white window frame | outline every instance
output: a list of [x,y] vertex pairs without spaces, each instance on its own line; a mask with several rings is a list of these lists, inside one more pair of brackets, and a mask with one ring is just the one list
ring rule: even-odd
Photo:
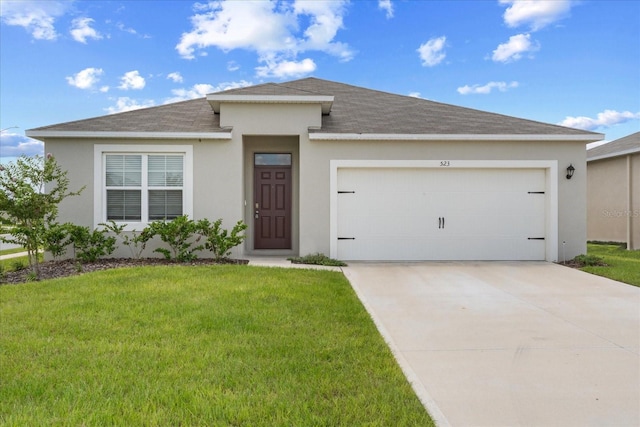
[[[183,214],[193,218],[193,145],[143,145],[97,144],[94,147],[94,228],[98,228],[99,224],[107,222],[106,183],[106,155],[129,155],[184,155],[183,176]],[[142,215],[142,221],[117,222],[125,225],[125,231],[140,231],[148,225],[148,209],[143,202]],[[143,173],[146,173],[146,168],[143,168]],[[146,182],[146,177],[143,177],[143,182]],[[148,189],[143,185],[143,191]]]

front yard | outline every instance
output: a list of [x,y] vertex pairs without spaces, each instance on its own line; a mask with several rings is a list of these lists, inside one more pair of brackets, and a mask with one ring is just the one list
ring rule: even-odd
[[183,266],[178,265],[115,269],[54,280],[0,287],[0,425],[238,425],[267,426],[315,425],[426,426],[433,424],[343,275],[337,272],[233,266]]
[[584,271],[640,287],[640,250],[630,251],[623,248],[619,245],[612,244],[592,243],[588,243],[588,255],[600,257],[608,266],[587,266],[580,269]]

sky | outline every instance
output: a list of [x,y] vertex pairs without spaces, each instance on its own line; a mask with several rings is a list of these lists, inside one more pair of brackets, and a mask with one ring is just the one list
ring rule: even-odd
[[43,143],[24,136],[27,129],[201,97],[208,93],[267,82],[283,82],[311,76],[409,96],[603,133],[607,142],[640,131],[640,1],[590,0],[354,0],[310,1],[306,0],[216,1],[108,1],[0,0],[0,162],[5,163],[19,156],[44,154]]

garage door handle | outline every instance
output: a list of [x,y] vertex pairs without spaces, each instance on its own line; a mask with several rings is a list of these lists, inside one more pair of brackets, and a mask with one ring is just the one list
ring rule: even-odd
[[439,229],[444,229],[445,225],[445,218],[443,217],[439,217]]
[[445,226],[445,219],[446,218],[442,217],[442,227],[444,230]]

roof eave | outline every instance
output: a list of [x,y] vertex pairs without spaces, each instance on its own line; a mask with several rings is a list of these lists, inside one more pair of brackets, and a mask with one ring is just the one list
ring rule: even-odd
[[333,104],[334,96],[318,95],[246,95],[224,94],[211,94],[207,96],[207,100],[215,113],[220,113],[220,107],[222,103],[257,104],[320,104],[322,109],[322,114],[329,114]]
[[587,162],[600,160],[612,158],[625,156],[637,153],[640,153],[640,147],[636,147],[638,148],[634,148],[626,150],[613,153],[605,154],[599,156],[589,157],[587,158]]
[[80,138],[93,139],[116,139],[120,138],[137,139],[189,139],[228,140],[232,139],[232,131],[212,132],[138,132],[116,131],[63,131],[41,130],[27,130],[24,134],[28,137],[36,139],[49,138],[61,138],[76,139]]
[[572,141],[588,143],[603,140],[605,135],[596,133],[580,134],[391,134],[369,133],[324,133],[318,132],[309,134],[309,140],[324,141],[349,140],[354,141],[381,141],[400,140],[415,141],[419,140],[436,141],[451,140],[460,141]]

